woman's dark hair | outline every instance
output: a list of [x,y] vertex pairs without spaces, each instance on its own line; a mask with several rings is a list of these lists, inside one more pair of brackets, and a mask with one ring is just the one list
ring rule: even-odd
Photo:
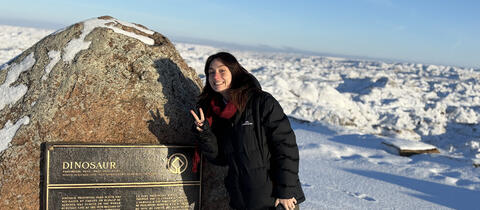
[[230,71],[232,76],[232,80],[229,89],[227,90],[230,97],[231,102],[235,105],[238,111],[243,112],[249,97],[252,92],[262,90],[256,78],[247,71],[237,60],[232,54],[225,52],[220,52],[215,54],[208,57],[205,66],[204,71],[206,78],[206,83],[201,94],[199,96],[199,100],[198,105],[201,107],[208,107],[211,100],[222,100],[222,95],[214,91],[210,85],[209,80],[209,71],[210,65],[213,61],[213,60],[217,59],[223,64],[228,67]]

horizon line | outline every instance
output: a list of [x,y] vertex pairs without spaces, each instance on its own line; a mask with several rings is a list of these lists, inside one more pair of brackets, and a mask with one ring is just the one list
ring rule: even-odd
[[[305,50],[287,46],[283,47],[277,47],[266,45],[255,45],[211,40],[203,38],[198,38],[180,35],[172,35],[170,39],[174,42],[186,43],[203,45],[222,48],[227,48],[231,50],[241,50],[263,52],[292,53],[310,56],[333,57],[369,61],[373,62],[400,63],[409,63],[427,65],[437,65],[462,68],[480,70],[480,64],[474,65],[466,65],[443,63],[429,62],[425,62],[417,60],[413,60],[384,57],[376,57],[361,55],[354,55],[333,53]],[[6,25],[22,27],[29,27],[39,29],[46,29],[57,30],[68,26],[69,25],[53,22],[8,18],[0,17],[0,25]]]

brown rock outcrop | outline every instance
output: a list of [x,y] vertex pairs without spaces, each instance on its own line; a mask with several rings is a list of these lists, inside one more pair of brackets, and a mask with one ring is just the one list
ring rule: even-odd
[[[171,42],[161,34],[151,31],[140,25],[123,22],[106,16],[78,23],[47,36],[13,60],[0,73],[0,82],[3,94],[0,100],[0,128],[5,146],[0,155],[0,209],[39,209],[42,183],[41,164],[42,153],[41,146],[43,142],[67,142],[141,144],[168,144],[193,145],[194,138],[191,132],[192,118],[188,111],[195,106],[195,101],[202,85],[200,80],[194,70],[187,66]],[[203,209],[224,208],[228,206],[223,185],[221,169],[215,168],[204,161],[204,182],[202,200]]]

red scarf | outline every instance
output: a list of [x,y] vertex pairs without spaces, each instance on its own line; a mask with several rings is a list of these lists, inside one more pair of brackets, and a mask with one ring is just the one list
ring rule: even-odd
[[[228,102],[223,109],[220,107],[216,101],[212,99],[210,103],[211,107],[211,109],[215,115],[216,115],[221,118],[228,119],[229,119],[232,117],[233,117],[237,110],[236,106],[231,102]],[[207,119],[211,126],[212,120],[212,116],[208,116]]]
[[[228,102],[223,109],[218,104],[213,98],[210,103],[211,107],[211,111],[217,116],[221,118],[228,119],[229,119],[234,116],[237,110],[236,106],[231,102]],[[198,147],[196,147],[193,159],[193,166],[192,170],[195,174],[196,173],[198,169],[198,164],[200,161],[200,156],[198,151]],[[206,119],[211,127],[213,121],[213,117],[211,113],[207,111],[206,115]]]

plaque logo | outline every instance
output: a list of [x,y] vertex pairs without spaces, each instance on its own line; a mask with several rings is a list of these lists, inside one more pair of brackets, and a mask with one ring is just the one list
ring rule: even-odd
[[168,159],[167,167],[170,172],[175,174],[179,174],[183,173],[186,169],[188,165],[188,161],[185,155],[184,155],[180,153],[173,153]]

